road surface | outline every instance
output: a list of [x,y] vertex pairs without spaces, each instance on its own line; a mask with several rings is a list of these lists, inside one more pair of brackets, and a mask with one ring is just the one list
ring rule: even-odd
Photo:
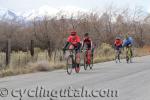
[[3,78],[0,79],[0,100],[150,100],[150,56],[147,56],[143,57],[138,57],[134,59],[134,63],[128,64],[123,60],[122,63],[120,63],[116,64],[114,61],[97,64],[95,64],[93,70],[90,70],[84,71],[82,67],[80,74],[76,74],[74,71],[72,75],[67,75],[66,70],[60,70],[49,72],[43,72],[31,74],[22,75]]

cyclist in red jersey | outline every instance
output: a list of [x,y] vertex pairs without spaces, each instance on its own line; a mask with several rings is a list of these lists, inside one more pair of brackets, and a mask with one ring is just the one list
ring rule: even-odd
[[[76,34],[78,33],[74,31],[72,32],[71,33],[69,37],[68,36],[67,42],[64,48],[63,49],[64,53],[66,49],[66,48],[71,49],[75,49],[76,53],[77,60],[76,58],[77,67],[79,68],[80,62],[80,46],[81,48],[80,37]],[[69,46],[69,47],[68,48],[68,46]]]
[[88,55],[87,56],[88,62],[86,63],[90,64],[91,63],[91,59],[92,47],[92,41],[90,37],[89,38],[89,33],[86,33],[85,32],[83,41],[82,46],[82,50],[84,47],[87,51],[88,49]]
[[118,60],[120,63],[120,58],[121,50],[123,42],[121,38],[122,37],[116,37],[115,42],[114,40],[115,51],[116,55],[115,56],[115,60],[117,64]]

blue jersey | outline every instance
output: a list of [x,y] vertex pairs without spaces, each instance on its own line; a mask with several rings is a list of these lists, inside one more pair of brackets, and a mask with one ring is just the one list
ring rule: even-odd
[[123,46],[127,46],[131,44],[132,46],[133,42],[133,38],[132,37],[128,37],[128,39],[125,39],[123,42]]

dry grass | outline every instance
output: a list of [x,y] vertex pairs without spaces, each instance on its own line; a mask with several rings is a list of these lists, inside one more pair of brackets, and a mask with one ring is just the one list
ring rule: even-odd
[[0,70],[0,77],[10,76],[14,75],[25,74],[30,73],[41,72],[45,71],[43,72],[48,71],[50,71],[63,68],[65,67],[65,64],[64,63],[60,63],[54,64],[55,63],[50,63],[47,61],[41,61],[34,63],[30,63],[28,64],[24,67],[7,67],[4,69]]
[[135,56],[143,56],[150,55],[150,46],[145,46],[142,48],[135,48],[134,52],[135,50]]
[[94,55],[95,55],[94,58],[94,63],[98,63],[103,62],[114,60],[114,55],[115,57],[114,50],[111,45],[104,43],[100,46],[100,47],[96,49]]

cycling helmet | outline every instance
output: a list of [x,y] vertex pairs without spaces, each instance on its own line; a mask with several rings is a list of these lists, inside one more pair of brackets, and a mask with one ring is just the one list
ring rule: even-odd
[[116,39],[121,39],[121,37],[120,36],[116,36],[115,40]]
[[71,34],[71,36],[75,36],[77,33],[78,32],[72,31]]
[[127,39],[130,37],[126,34],[125,37]]
[[84,36],[89,36],[89,33],[85,33]]

